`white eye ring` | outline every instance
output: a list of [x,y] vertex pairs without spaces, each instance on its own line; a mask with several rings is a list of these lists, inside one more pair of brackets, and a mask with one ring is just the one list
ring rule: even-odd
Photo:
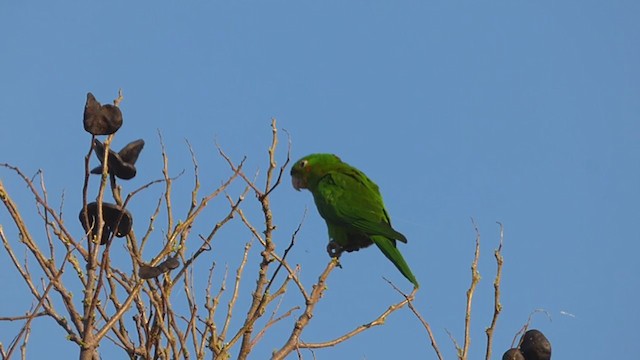
[[307,167],[305,166],[308,164],[308,160],[303,160],[302,162],[301,160],[300,167],[301,168]]

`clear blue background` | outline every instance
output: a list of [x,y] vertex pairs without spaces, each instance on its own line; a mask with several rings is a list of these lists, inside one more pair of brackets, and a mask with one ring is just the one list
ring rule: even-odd
[[[108,103],[122,87],[125,123],[113,142],[116,149],[139,137],[146,141],[135,179],[122,183],[125,193],[161,176],[159,129],[167,146],[172,174],[187,170],[175,186],[176,218],[182,217],[188,207],[193,171],[184,138],[190,141],[200,161],[203,191],[212,190],[231,172],[215,151],[214,140],[237,162],[246,154],[248,174],[266,169],[271,117],[291,135],[293,160],[312,152],[333,152],[367,173],[380,187],[396,228],[410,239],[400,247],[422,284],[415,304],[431,324],[445,358],[456,358],[445,328],[462,343],[465,298],[475,237],[470,218],[475,218],[482,234],[481,281],[474,300],[471,359],[484,357],[485,330],[492,313],[493,249],[498,245],[498,220],[505,225],[503,307],[496,334],[493,358],[500,358],[533,309],[545,309],[551,316],[535,315],[531,326],[542,330],[552,342],[555,359],[626,359],[636,350],[639,313],[640,167],[640,4],[635,1],[447,1],[199,2],[175,4],[161,1],[74,2],[3,2],[0,6],[0,161],[18,165],[30,175],[43,168],[51,200],[57,205],[64,190],[68,226],[80,237],[82,232],[76,219],[81,197],[82,163],[91,139],[81,126],[86,91]],[[409,284],[375,248],[344,256],[342,268],[331,274],[327,293],[302,339],[308,342],[326,341],[372,319],[400,297],[381,278],[386,276],[408,292]],[[326,263],[326,229],[308,193],[296,193],[286,181],[273,195],[277,247],[284,250],[306,207],[309,211],[290,261],[302,265],[302,280],[310,286]],[[406,309],[393,314],[382,327],[371,329],[347,342],[315,353],[318,359],[436,358],[417,319]],[[206,284],[206,269],[215,259],[217,288],[226,263],[235,270],[243,246],[252,236],[236,222],[215,240],[214,251],[196,268],[195,285],[200,295]],[[78,352],[51,319],[35,319],[28,355],[35,359],[55,354],[72,359]],[[1,273],[0,317],[25,313],[32,301],[4,252],[0,255]],[[42,227],[25,187],[5,168],[0,175],[37,234]],[[158,185],[132,203],[137,232],[141,234],[162,190]],[[283,343],[293,320],[287,319],[262,341],[251,358],[263,359]],[[194,230],[192,252],[199,243],[197,237],[223,216],[227,201],[219,198]],[[6,346],[22,324],[1,324],[0,339]],[[103,358],[123,358],[123,353],[106,340],[100,348]],[[0,222],[23,255],[6,211],[0,211]],[[113,263],[130,266],[122,245],[112,249]],[[246,210],[259,225],[259,206],[248,196]],[[281,310],[301,302],[292,287]],[[242,290],[252,289],[255,268],[250,266]],[[154,236],[160,244],[166,225],[159,222]],[[285,160],[286,138],[282,132],[279,160]],[[241,321],[247,302],[239,302],[236,321]],[[240,182],[228,192],[235,197],[242,189]],[[250,259],[255,263],[259,257],[256,243]]]

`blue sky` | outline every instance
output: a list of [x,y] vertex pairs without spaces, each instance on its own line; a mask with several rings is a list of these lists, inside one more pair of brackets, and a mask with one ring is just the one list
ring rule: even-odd
[[[78,237],[82,231],[75,217],[80,206],[83,158],[91,139],[82,127],[82,113],[87,90],[103,102],[113,99],[121,87],[125,98],[121,105],[125,122],[114,141],[116,149],[139,137],[146,141],[135,179],[121,184],[126,192],[161,176],[159,130],[167,146],[173,173],[188,170],[176,187],[177,211],[187,209],[192,181],[190,159],[184,140],[189,140],[199,159],[204,188],[212,189],[230,173],[213,146],[215,141],[236,161],[247,155],[247,171],[265,170],[271,117],[291,135],[293,159],[315,152],[332,152],[364,171],[380,186],[395,227],[410,239],[401,249],[422,285],[415,304],[431,324],[445,358],[456,358],[445,328],[462,342],[465,297],[475,236],[470,218],[475,218],[482,234],[481,282],[475,296],[471,358],[481,358],[492,309],[493,250],[498,244],[498,220],[505,225],[503,307],[495,339],[494,358],[499,358],[533,309],[546,309],[552,318],[536,314],[531,327],[542,329],[553,345],[554,358],[623,358],[635,350],[638,310],[640,165],[640,26],[637,20],[640,4],[631,1],[491,2],[442,1],[210,2],[179,4],[164,2],[111,2],[105,5],[78,1],[61,4],[4,2],[0,7],[0,106],[1,110],[0,161],[20,166],[28,175],[43,168],[49,193],[57,201],[65,191],[65,211]],[[311,342],[327,340],[371,320],[399,297],[382,279],[383,275],[408,290],[408,284],[375,248],[347,255],[329,280],[329,289],[302,339]],[[310,209],[291,259],[302,266],[303,282],[311,285],[326,263],[326,230],[309,193],[294,191],[287,181],[273,196],[278,247],[283,250],[304,211]],[[435,358],[419,322],[406,309],[392,315],[385,324],[336,347],[315,352],[318,359]],[[77,352],[51,320],[37,319],[31,336],[30,359],[54,352],[74,357]],[[1,317],[26,312],[30,301],[25,285],[8,268],[8,257],[0,253],[0,279],[12,289],[0,296]],[[252,236],[236,224],[217,240],[211,260],[234,267],[239,260],[238,251]],[[0,177],[33,225],[40,226],[29,196],[13,174],[3,169]],[[130,206],[136,218],[147,219],[161,189],[154,188]],[[282,343],[290,322],[256,348],[255,359],[265,358]],[[5,345],[14,337],[18,324],[2,324],[0,339]],[[106,343],[101,348],[103,358],[122,356],[116,348]],[[8,234],[16,235],[5,211],[0,211],[0,222]],[[125,247],[113,247],[113,261],[126,263]],[[258,221],[257,205],[248,202],[247,211]],[[292,294],[286,300],[292,304],[300,301]],[[200,275],[204,288],[206,263]],[[230,193],[239,195],[239,184]]]

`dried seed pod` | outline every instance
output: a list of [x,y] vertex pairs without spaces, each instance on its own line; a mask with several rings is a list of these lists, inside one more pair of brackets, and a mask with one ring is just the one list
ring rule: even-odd
[[514,348],[507,350],[502,357],[502,360],[525,360],[525,358],[522,353],[518,348]]
[[157,266],[141,265],[138,273],[141,279],[148,279],[156,277],[164,273],[177,268],[180,264],[179,260],[177,259],[178,255],[176,255],[169,257],[164,261]]
[[[104,245],[111,238],[111,234],[115,232],[115,237],[124,237],[131,231],[133,219],[129,211],[117,205],[103,202],[102,205],[102,213],[104,221],[104,227],[100,244]],[[93,236],[97,236],[98,230],[96,221],[98,213],[98,206],[97,201],[87,204],[88,225],[85,221],[84,207],[79,214],[79,219],[86,233],[91,228]]]
[[86,131],[94,135],[109,135],[114,133],[122,126],[123,120],[121,111],[117,106],[109,104],[101,105],[95,98],[93,94],[90,91],[87,95],[87,98],[84,110],[83,124]]
[[523,353],[526,360],[551,360],[551,345],[547,338],[538,330],[533,329],[526,332],[523,336],[521,340],[520,350]]
[[146,265],[141,265],[139,270],[138,273],[141,279],[149,279],[154,278],[162,274],[162,271],[157,267]]
[[[136,176],[137,171],[135,167],[135,163],[144,146],[144,140],[138,139],[128,144],[121,150],[117,153],[109,148],[108,163],[108,172],[121,179],[128,180]],[[103,162],[105,149],[104,145],[98,140],[94,138],[94,148],[97,156],[101,163]],[[101,174],[103,170],[103,164],[91,170],[91,174]]]

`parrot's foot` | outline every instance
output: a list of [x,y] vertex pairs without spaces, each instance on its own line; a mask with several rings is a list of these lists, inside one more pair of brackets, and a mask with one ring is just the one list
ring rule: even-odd
[[328,243],[327,247],[327,251],[330,257],[334,258],[339,259],[339,258],[344,250],[344,249],[341,245],[336,242],[332,240]]

